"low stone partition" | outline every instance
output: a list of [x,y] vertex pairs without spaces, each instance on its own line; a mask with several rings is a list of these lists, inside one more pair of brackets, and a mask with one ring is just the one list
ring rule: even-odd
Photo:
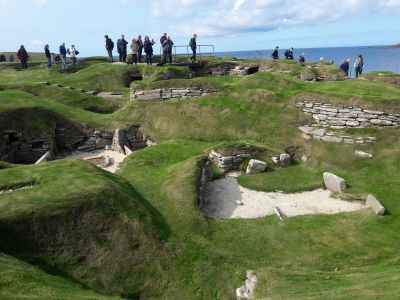
[[302,132],[304,139],[310,139],[319,140],[325,142],[337,143],[354,144],[364,145],[365,144],[373,143],[376,141],[376,137],[368,136],[351,136],[345,133],[339,131],[335,132],[330,131],[326,128],[322,128],[315,126],[302,126],[298,128]]
[[333,106],[332,104],[324,103],[318,103],[306,101],[301,102],[297,102],[295,107],[302,108],[305,114],[313,118],[316,123],[317,124],[323,127],[336,128],[368,128],[373,127],[396,128],[400,128],[400,114],[394,114],[381,111],[369,110],[351,106]]
[[240,164],[246,159],[251,157],[251,153],[239,153],[237,154],[233,153],[230,155],[225,155],[216,151],[212,150],[209,155],[210,160],[218,166],[223,173],[227,173],[231,171],[239,170]]
[[216,90],[212,89],[199,88],[193,87],[187,88],[167,88],[163,89],[141,90],[132,90],[131,95],[131,100],[148,101],[156,101],[174,99],[186,99],[195,97],[204,96],[208,95],[208,94],[216,92]]
[[86,141],[82,145],[78,147],[78,150],[83,151],[93,151],[97,149],[108,148],[108,147],[112,150],[126,154],[126,147],[128,150],[128,152],[145,148],[149,143],[153,143],[148,137],[144,135],[139,125],[133,125],[130,129],[126,130],[122,129],[116,129],[113,133],[105,131],[95,130]]
[[239,65],[241,66],[236,66],[235,68],[231,70],[229,74],[235,76],[241,76],[250,75],[258,72],[260,68],[260,65]]

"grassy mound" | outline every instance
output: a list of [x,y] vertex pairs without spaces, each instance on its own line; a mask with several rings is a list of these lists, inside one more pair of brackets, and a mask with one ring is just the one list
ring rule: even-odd
[[[307,68],[293,61],[266,62],[273,70],[242,77],[225,76],[184,79],[189,71],[187,66],[167,66],[159,67],[110,65],[97,58],[83,63],[76,73],[44,70],[41,65],[22,72],[4,68],[0,74],[0,122],[25,124],[31,128],[44,128],[47,115],[56,115],[75,123],[86,123],[89,127],[110,128],[139,124],[160,144],[135,153],[127,158],[118,174],[111,175],[82,161],[66,160],[35,166],[20,166],[0,163],[0,190],[33,184],[33,188],[0,195],[0,262],[10,265],[8,278],[16,278],[15,269],[21,267],[26,277],[0,289],[0,295],[9,295],[25,282],[39,287],[24,295],[46,298],[58,292],[61,297],[100,297],[95,292],[132,298],[179,299],[232,299],[236,288],[243,284],[245,269],[261,270],[262,278],[256,290],[257,298],[268,297],[272,299],[371,298],[394,299],[399,291],[399,233],[400,134],[397,129],[351,129],[346,133],[378,137],[376,143],[363,146],[335,144],[304,140],[297,127],[311,122],[294,104],[301,99],[394,112],[400,112],[400,88],[379,81],[354,80],[309,83],[299,80],[299,74]],[[199,163],[212,149],[219,149],[249,143],[276,154],[293,148],[297,164],[286,169],[271,168],[265,173],[239,178],[242,185],[256,190],[294,192],[321,187],[321,172],[331,171],[345,178],[349,185],[348,193],[355,197],[363,197],[368,193],[375,194],[388,211],[384,217],[373,217],[369,210],[328,216],[303,216],[280,221],[274,216],[253,220],[215,220],[205,217],[198,207],[197,182],[200,170]],[[216,88],[219,92],[199,98],[153,102],[128,101],[129,85],[139,89],[198,86]],[[121,91],[125,97],[114,102],[82,93],[80,89],[103,91]],[[354,150],[361,150],[375,154],[370,160],[354,157]],[[106,110],[116,105],[112,113],[104,114],[86,111],[91,105]],[[327,66],[323,71],[335,75],[339,70],[333,66]],[[140,73],[144,80],[131,83],[131,79]],[[75,88],[67,89],[51,86],[55,83]],[[35,85],[36,81],[49,81],[51,85]],[[309,158],[306,164],[300,161],[303,154]],[[219,64],[222,60],[212,59],[209,64]],[[31,271],[38,275],[37,280],[30,277]],[[25,118],[14,117],[26,111]]]
[[43,164],[39,166],[27,166],[1,170],[0,175],[1,189],[15,188],[33,183],[33,188],[13,192],[2,196],[1,201],[0,228],[1,234],[0,251],[36,265],[51,274],[64,276],[80,282],[89,287],[107,294],[135,295],[141,293],[141,286],[146,280],[143,275],[152,271],[147,264],[147,260],[162,253],[162,249],[158,248],[160,239],[168,235],[168,226],[162,222],[162,218],[152,206],[126,182],[85,162],[73,160],[67,160]]

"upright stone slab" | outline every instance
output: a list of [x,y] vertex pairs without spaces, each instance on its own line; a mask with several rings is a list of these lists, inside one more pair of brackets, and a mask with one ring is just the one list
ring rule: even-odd
[[251,174],[264,172],[267,166],[268,165],[264,162],[259,160],[251,159],[247,167],[246,174]]
[[337,176],[333,174],[328,172],[324,172],[323,175],[323,177],[326,188],[334,192],[343,192],[345,189],[346,191],[346,183],[344,179]]
[[289,167],[291,164],[291,157],[290,155],[286,153],[282,153],[282,155],[281,153],[279,157],[279,161],[278,163],[279,167]]
[[371,208],[377,216],[378,215],[384,215],[385,211],[385,209],[383,206],[376,197],[370,194],[367,197],[366,202],[366,206]]
[[126,154],[125,149],[125,147],[127,144],[124,130],[122,129],[116,129],[114,134],[111,149],[114,151]]

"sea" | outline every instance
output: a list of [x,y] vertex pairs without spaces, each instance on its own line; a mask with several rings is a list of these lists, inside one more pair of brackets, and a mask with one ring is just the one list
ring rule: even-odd
[[[359,54],[363,55],[365,64],[364,71],[366,73],[374,71],[390,71],[398,74],[400,71],[400,47],[382,46],[361,46],[357,47],[343,47],[321,48],[314,48],[294,49],[294,56],[297,61],[301,53],[305,53],[306,62],[312,62],[319,61],[322,56],[325,61],[334,61],[335,64],[339,66],[345,59],[351,59],[351,65],[353,65],[356,58]],[[215,52],[213,55],[220,57],[231,56],[241,59],[258,59],[260,60],[271,59],[271,54],[273,50],[253,50],[251,51]],[[284,58],[283,55],[285,49],[280,49],[280,58]],[[354,69],[352,73],[354,74]]]

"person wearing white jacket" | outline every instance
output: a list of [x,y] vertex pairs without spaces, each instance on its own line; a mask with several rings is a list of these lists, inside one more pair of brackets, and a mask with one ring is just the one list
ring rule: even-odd
[[76,68],[77,56],[79,53],[76,49],[74,45],[72,44],[70,48],[68,48],[68,51],[67,51],[70,57],[71,57],[72,63],[74,69]]

